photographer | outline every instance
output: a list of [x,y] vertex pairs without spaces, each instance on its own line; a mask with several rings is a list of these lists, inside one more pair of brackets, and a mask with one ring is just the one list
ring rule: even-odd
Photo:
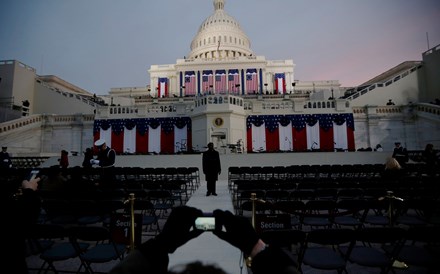
[[[112,269],[110,273],[115,274],[154,273],[162,274],[168,273],[169,253],[173,253],[177,248],[185,244],[190,240],[199,236],[203,231],[194,228],[196,218],[204,216],[201,210],[192,207],[182,206],[174,209],[168,218],[161,233],[153,239],[146,242],[133,251],[121,262]],[[293,259],[280,248],[267,246],[258,236],[247,218],[240,216],[235,216],[230,211],[215,210],[213,213],[216,221],[216,225],[213,233],[221,239],[240,249],[245,255],[254,274],[284,273],[289,274],[299,273],[296,269],[297,266]],[[186,269],[181,273],[193,274],[198,273],[215,273],[222,274],[226,272],[211,265],[205,266],[198,262],[186,265]]]

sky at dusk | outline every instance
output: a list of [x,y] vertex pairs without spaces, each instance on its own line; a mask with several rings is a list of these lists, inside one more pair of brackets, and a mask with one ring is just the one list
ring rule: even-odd
[[[146,86],[150,82],[148,72],[151,65],[162,64],[173,64],[189,54],[191,41],[195,36],[201,23],[214,12],[213,0],[70,0],[1,0],[0,5],[0,60],[15,59],[36,69],[38,75],[55,75],[81,88],[97,94],[107,94],[110,88]],[[295,64],[295,79],[302,81],[339,80],[343,87],[359,85],[405,61],[422,60],[422,52],[440,44],[440,1],[432,0],[226,0],[225,11],[240,23],[242,30],[248,35],[254,55],[265,56],[267,60],[277,60],[292,59]]]

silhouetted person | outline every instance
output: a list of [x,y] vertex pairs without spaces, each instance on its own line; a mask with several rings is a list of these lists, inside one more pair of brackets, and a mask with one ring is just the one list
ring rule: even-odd
[[205,178],[207,183],[207,192],[206,197],[211,195],[217,196],[216,189],[216,182],[218,179],[218,175],[221,174],[221,166],[219,154],[214,148],[213,142],[207,144],[208,149],[203,154],[202,158],[202,162],[203,172],[205,174]]
[[12,161],[8,152],[7,153],[7,148],[6,146],[2,146],[2,151],[0,153],[0,168],[11,168],[12,166]]
[[391,99],[390,98],[386,105],[395,105],[395,103],[391,101],[393,100]]
[[91,160],[93,159],[93,152],[92,148],[86,148],[85,152],[84,153],[84,158],[82,163],[82,167],[87,168],[91,168],[92,166]]
[[407,149],[402,146],[400,142],[396,142],[395,145],[392,156],[394,158],[399,162],[400,166],[405,167],[407,162],[408,162],[409,158],[408,154]]
[[426,164],[428,166],[429,172],[434,172],[437,167],[438,163],[438,153],[435,149],[434,151],[434,145],[430,143],[425,146],[425,150],[422,153],[422,159]]
[[2,258],[3,262],[11,267],[10,273],[25,274],[29,273],[26,261],[27,250],[26,245],[26,240],[32,226],[37,222],[41,208],[41,200],[37,190],[40,179],[41,178],[37,177],[29,181],[25,180],[17,184],[16,180],[5,182],[2,186],[0,193],[1,208],[3,209],[2,216],[2,226],[4,235],[3,242],[8,248],[7,252],[3,253]]
[[59,164],[62,169],[66,169],[69,166],[68,151],[64,150],[61,151],[61,156],[59,160]]

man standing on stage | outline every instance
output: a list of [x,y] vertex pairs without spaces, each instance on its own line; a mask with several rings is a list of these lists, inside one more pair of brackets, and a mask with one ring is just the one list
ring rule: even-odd
[[214,148],[212,141],[208,145],[208,150],[203,153],[202,161],[203,171],[207,184],[207,192],[206,197],[211,195],[217,196],[216,189],[216,181],[218,180],[218,176],[221,174],[221,166],[219,154]]

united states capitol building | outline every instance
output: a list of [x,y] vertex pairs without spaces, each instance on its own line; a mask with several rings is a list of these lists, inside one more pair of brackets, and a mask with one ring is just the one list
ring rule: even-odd
[[339,80],[296,81],[294,60],[268,60],[252,50],[250,40],[236,19],[230,16],[225,9],[225,0],[213,0],[214,10],[202,23],[193,38],[188,55],[172,64],[153,65],[149,68],[150,84],[145,87],[112,88],[106,96],[98,96],[54,75],[39,75],[35,69],[17,60],[0,60],[0,142],[14,156],[56,156],[63,149],[79,155],[98,138],[105,138],[119,154],[182,154],[203,151],[209,141],[223,154],[236,154],[321,151],[322,152],[372,150],[379,144],[387,151],[392,151],[394,142],[399,141],[410,150],[422,150],[428,142],[440,148],[440,106],[437,101],[440,96],[440,45],[422,53],[420,61],[406,61],[354,87],[341,87]]

